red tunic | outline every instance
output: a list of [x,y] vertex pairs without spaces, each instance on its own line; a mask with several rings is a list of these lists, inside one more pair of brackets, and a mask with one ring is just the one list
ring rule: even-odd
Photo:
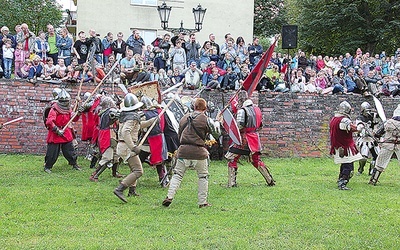
[[[73,135],[72,128],[68,127],[64,129],[64,134],[61,136],[57,135],[53,130],[53,129],[56,125],[59,129],[63,129],[63,128],[69,121],[72,117],[72,111],[70,110],[65,110],[61,109],[58,105],[58,103],[54,103],[50,111],[49,112],[46,122],[46,127],[48,128],[47,143],[58,143],[56,144],[71,142],[73,139]],[[79,120],[79,116],[76,116],[73,121],[75,122]]]
[[339,126],[343,118],[346,118],[343,116],[339,116],[341,117],[333,117],[330,122],[330,135],[331,145],[330,154],[333,155],[335,154],[335,149],[337,149],[341,147],[344,149],[344,155],[348,157],[348,149],[350,149],[353,155],[358,153],[353,137],[353,133],[343,130],[341,130]]
[[98,119],[98,115],[94,112],[100,102],[100,98],[96,98],[93,104],[88,111],[82,114],[82,131],[81,140],[84,141],[90,140],[93,138],[94,132],[95,129],[97,124],[96,122]]
[[[254,121],[255,127],[247,127],[243,129],[242,138],[244,138],[245,137],[251,152],[257,152],[261,151],[261,144],[257,130],[261,125],[262,123],[262,114],[260,108],[256,106],[253,106],[255,116],[253,117],[248,116],[247,120],[248,119],[254,119]],[[249,112],[245,112],[248,114],[249,116]]]

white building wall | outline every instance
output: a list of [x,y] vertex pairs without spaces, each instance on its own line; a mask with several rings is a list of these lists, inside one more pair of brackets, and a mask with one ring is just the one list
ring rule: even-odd
[[[165,0],[166,4],[172,7],[169,23],[169,27],[174,28],[179,28],[182,19],[184,23],[184,28],[194,28],[194,20],[192,10],[200,3],[203,8],[207,8],[203,24],[203,29],[197,33],[197,39],[201,44],[208,39],[209,33],[214,33],[218,44],[224,43],[224,35],[230,32],[235,39],[239,36],[244,37],[246,43],[251,43],[253,34],[253,17],[254,1],[230,0],[204,0],[200,1],[192,0]],[[130,0],[78,0],[77,11],[77,33],[82,30],[87,32],[93,27],[103,38],[110,30],[114,35],[119,31],[123,32],[125,41],[130,36],[132,29],[146,30],[150,31],[145,38],[147,43],[156,37],[151,37],[151,30],[155,36],[162,35],[167,32],[161,29],[159,16],[157,10],[157,6],[132,5]],[[161,5],[163,1],[158,1],[158,5]]]

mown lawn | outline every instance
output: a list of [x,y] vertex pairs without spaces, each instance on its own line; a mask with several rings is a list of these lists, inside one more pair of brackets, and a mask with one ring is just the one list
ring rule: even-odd
[[[273,187],[266,186],[260,174],[248,163],[243,160],[239,168],[237,188],[226,188],[227,178],[226,161],[213,161],[210,168],[209,200],[213,207],[199,209],[197,205],[197,183],[195,171],[188,170],[180,189],[169,209],[160,205],[168,191],[158,186],[156,170],[144,165],[145,172],[138,185],[139,197],[131,197],[126,205],[111,193],[118,184],[118,180],[112,177],[110,169],[104,172],[97,184],[88,180],[92,170],[88,168],[89,162],[82,158],[78,159],[84,171],[73,171],[61,156],[50,175],[43,171],[43,156],[17,155],[4,155],[0,156],[0,208],[0,249],[7,249],[400,249],[400,201],[399,197],[400,175],[398,163],[394,159],[382,175],[377,186],[368,185],[369,175],[353,176],[348,186],[354,190],[342,192],[336,188],[338,168],[330,158],[314,159],[264,159],[271,169],[277,185]],[[121,166],[121,173],[128,174],[128,166]]]

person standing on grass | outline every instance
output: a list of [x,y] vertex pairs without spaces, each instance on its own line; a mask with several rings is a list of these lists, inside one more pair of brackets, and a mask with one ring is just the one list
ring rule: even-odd
[[202,98],[196,98],[194,102],[194,112],[185,115],[180,121],[178,135],[180,140],[180,144],[176,156],[177,159],[175,167],[173,171],[174,173],[170,182],[167,196],[162,203],[163,206],[168,207],[171,203],[182,181],[184,175],[187,169],[192,165],[196,169],[198,178],[198,202],[199,208],[208,207],[212,205],[207,202],[208,192],[208,179],[209,153],[205,145],[205,141],[209,133],[213,134],[214,138],[218,138],[220,133],[212,119],[207,117],[205,113],[207,106],[206,101]]
[[136,182],[143,175],[143,170],[139,155],[141,149],[138,143],[139,132],[141,128],[149,127],[154,121],[158,119],[157,117],[150,119],[146,121],[142,121],[138,110],[143,105],[134,94],[128,93],[124,98],[124,106],[121,110],[119,118],[118,142],[117,149],[117,154],[121,157],[123,161],[128,163],[131,173],[123,179],[118,187],[114,190],[114,194],[126,204],[127,200],[123,193],[129,186],[129,191],[128,196],[139,196],[136,192]]
[[384,172],[386,168],[389,163],[394,152],[399,160],[400,158],[400,103],[394,111],[392,118],[388,120],[383,127],[379,129],[376,133],[377,136],[382,136],[383,134],[383,139],[381,145],[380,143],[381,148],[376,161],[375,166],[372,170],[371,178],[370,179],[369,184],[376,185],[380,176],[382,172]]
[[275,182],[267,167],[260,158],[261,144],[258,132],[257,132],[262,126],[262,114],[260,108],[254,105],[252,101],[248,96],[247,91],[243,90],[238,93],[238,105],[233,109],[237,110],[236,115],[236,121],[240,130],[241,136],[243,141],[240,145],[233,143],[229,148],[225,156],[228,161],[228,187],[237,187],[236,179],[239,159],[243,155],[249,156],[251,163],[261,174],[264,178],[268,186],[274,186]]
[[[47,153],[46,151],[44,170],[45,172],[50,174],[52,168],[54,164],[57,160],[61,149],[63,154],[63,155],[68,161],[69,165],[72,165],[74,170],[81,170],[77,163],[77,155],[74,147],[72,142],[74,138],[73,137],[73,132],[71,127],[65,127],[65,126],[73,116],[73,114],[70,105],[70,101],[71,99],[69,93],[63,88],[56,96],[56,101],[52,105],[45,122],[46,128],[48,129],[47,142]],[[73,121],[75,122],[79,120],[80,115],[77,115]]]
[[90,177],[90,181],[97,182],[100,175],[107,167],[111,167],[113,177],[119,178],[124,177],[118,173],[117,170],[119,163],[119,157],[116,153],[117,139],[115,131],[117,128],[117,107],[114,101],[111,97],[107,96],[102,96],[100,103],[100,110],[98,115],[100,118],[98,126],[98,140],[97,140],[101,156],[101,158],[98,164],[98,168],[94,171]]
[[338,110],[335,113],[329,124],[330,128],[330,137],[331,145],[330,154],[334,156],[334,164],[341,164],[340,167],[338,183],[338,188],[341,190],[351,190],[347,186],[350,179],[353,175],[354,169],[354,162],[363,159],[362,155],[358,151],[355,143],[353,137],[353,132],[357,132],[357,127],[350,119],[350,115],[352,111],[352,106],[346,101],[344,101],[339,104]]
[[371,105],[367,102],[363,102],[361,105],[360,115],[357,117],[356,122],[358,132],[356,143],[359,149],[363,159],[359,161],[359,165],[358,172],[359,175],[363,173],[366,164],[368,159],[372,156],[372,159],[370,163],[369,168],[368,174],[370,175],[372,170],[374,167],[379,150],[379,146],[377,140],[374,136],[374,127],[378,124],[377,113],[372,112]]

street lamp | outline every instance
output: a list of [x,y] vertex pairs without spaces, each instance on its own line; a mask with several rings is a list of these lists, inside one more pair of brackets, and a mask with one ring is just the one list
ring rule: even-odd
[[180,33],[184,33],[188,34],[196,32],[199,32],[202,28],[202,24],[204,19],[205,13],[207,9],[203,9],[201,5],[200,4],[195,8],[193,8],[193,11],[195,23],[195,29],[185,29],[183,26],[183,19],[180,24],[180,28],[170,28],[168,27],[168,23],[172,7],[168,6],[163,1],[162,5],[157,7],[157,11],[158,11],[161,22],[161,26],[163,30],[169,31],[173,33],[176,35]]

